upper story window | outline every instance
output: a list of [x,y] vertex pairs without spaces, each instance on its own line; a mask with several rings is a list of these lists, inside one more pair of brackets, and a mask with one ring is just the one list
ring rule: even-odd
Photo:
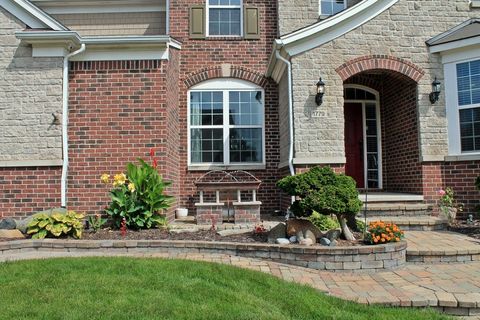
[[196,86],[190,90],[188,99],[189,107],[188,111],[189,149],[189,165],[195,166],[200,165],[252,165],[264,164],[264,92],[262,88],[242,80],[230,79],[220,79],[207,81]]
[[207,35],[212,36],[242,36],[242,5],[241,0],[208,0],[207,12],[208,22],[208,26]]
[[243,4],[241,0],[206,0],[205,4],[197,4],[190,6],[189,27],[190,39],[199,39],[225,37],[229,37],[233,39],[243,38],[244,39],[260,39],[259,10],[257,7]]
[[342,11],[346,8],[346,0],[320,0],[320,15],[323,16],[329,16],[334,15]]

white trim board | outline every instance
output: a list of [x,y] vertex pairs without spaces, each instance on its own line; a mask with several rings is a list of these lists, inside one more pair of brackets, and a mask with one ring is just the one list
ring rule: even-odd
[[38,167],[43,166],[41,167],[50,166],[56,166],[61,167],[63,163],[63,159],[57,159],[55,160],[12,160],[4,161],[6,160],[1,161],[0,159],[0,167]]
[[69,30],[59,22],[50,16],[33,4],[27,0],[0,0],[0,6],[23,22],[28,26],[34,29],[51,29],[57,31],[64,31]]

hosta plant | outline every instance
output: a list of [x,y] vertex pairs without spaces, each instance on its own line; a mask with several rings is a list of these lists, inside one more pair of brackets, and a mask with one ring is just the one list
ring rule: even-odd
[[[106,212],[112,219],[115,227],[120,228],[124,218],[127,227],[131,229],[148,229],[154,227],[164,226],[166,220],[160,215],[164,210],[168,209],[174,197],[169,196],[164,193],[165,189],[170,183],[163,180],[156,168],[156,161],[153,159],[153,165],[148,164],[143,160],[139,158],[139,164],[129,163],[126,168],[126,174],[121,173],[114,176],[113,183],[113,188],[110,192],[111,196],[111,202]],[[105,174],[100,179],[105,183],[111,183],[109,175]],[[150,155],[153,157],[153,150]]]
[[52,238],[71,236],[78,239],[82,237],[83,227],[82,219],[84,218],[84,214],[77,213],[74,211],[69,211],[65,213],[55,212],[50,214],[43,213],[35,215],[27,227],[27,234],[31,235],[33,239],[42,239],[47,237]]
[[369,224],[368,231],[365,236],[365,242],[371,244],[379,244],[393,242],[399,242],[404,236],[404,232],[400,230],[398,226],[392,223],[386,223],[382,221],[376,221]]

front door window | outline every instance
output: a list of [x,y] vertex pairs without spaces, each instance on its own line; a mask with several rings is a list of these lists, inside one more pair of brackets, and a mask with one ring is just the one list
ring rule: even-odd
[[368,91],[358,88],[345,88],[345,95],[344,113],[345,121],[345,152],[346,158],[345,173],[355,179],[358,188],[367,188],[378,189],[382,188],[381,177],[381,149],[380,128],[379,113],[376,95]]

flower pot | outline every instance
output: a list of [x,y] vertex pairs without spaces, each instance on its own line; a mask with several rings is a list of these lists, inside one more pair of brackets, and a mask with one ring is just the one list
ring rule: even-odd
[[184,208],[180,208],[176,209],[176,218],[178,219],[183,218],[188,216],[188,209]]

